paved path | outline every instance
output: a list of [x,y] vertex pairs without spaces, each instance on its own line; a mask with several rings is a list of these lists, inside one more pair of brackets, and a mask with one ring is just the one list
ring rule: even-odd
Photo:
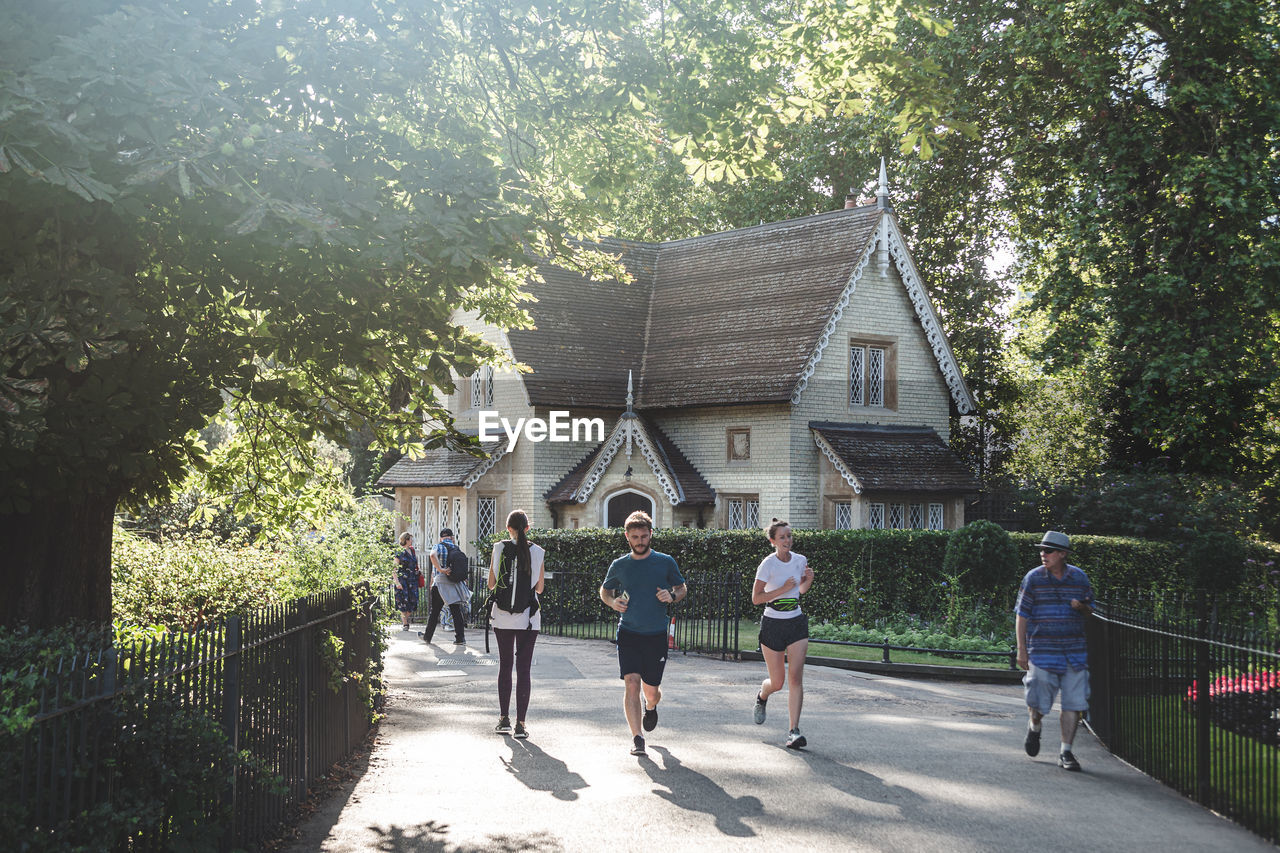
[[1028,759],[1021,748],[1026,713],[1017,687],[919,682],[815,667],[807,668],[803,728],[811,745],[800,753],[785,750],[785,694],[774,696],[765,726],[754,726],[750,710],[764,665],[674,655],[667,668],[659,727],[648,738],[649,758],[631,757],[612,644],[542,636],[537,644],[529,740],[519,741],[490,733],[496,721],[496,653],[484,656],[482,634],[460,655],[452,645],[426,646],[415,634],[393,631],[386,665],[390,691],[386,718],[364,772],[303,825],[289,851],[525,851],[780,850],[903,851],[1276,851],[1275,847],[1163,787],[1112,757],[1085,731],[1076,741],[1083,774],[1057,769],[1051,729],[1040,758]]

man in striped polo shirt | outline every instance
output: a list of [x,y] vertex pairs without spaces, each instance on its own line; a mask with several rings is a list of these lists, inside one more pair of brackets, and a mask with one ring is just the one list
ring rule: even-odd
[[1061,693],[1060,709],[1061,746],[1057,764],[1066,770],[1077,771],[1081,768],[1071,749],[1080,714],[1088,709],[1088,680],[1085,619],[1090,612],[1094,596],[1090,582],[1082,570],[1066,563],[1071,539],[1060,531],[1047,531],[1038,545],[1042,565],[1027,572],[1022,581],[1016,607],[1017,664],[1027,673],[1023,679],[1025,696],[1029,711],[1029,725],[1024,744],[1027,755],[1035,757],[1040,751],[1041,720],[1050,712],[1056,696]]

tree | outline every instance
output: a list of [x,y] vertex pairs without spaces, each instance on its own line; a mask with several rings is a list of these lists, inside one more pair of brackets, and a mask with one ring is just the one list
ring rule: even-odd
[[[443,441],[462,442],[434,394],[497,353],[450,323],[453,310],[471,310],[502,326],[521,325],[519,285],[537,260],[552,256],[592,274],[620,274],[612,261],[574,248],[568,237],[593,233],[600,199],[627,177],[609,158],[666,138],[706,177],[746,177],[769,169],[760,142],[771,127],[857,101],[876,68],[903,81],[927,109],[904,108],[904,126],[924,146],[947,122],[923,72],[881,43],[897,9],[845,19],[815,2],[785,8],[741,0],[727,22],[700,6],[555,0],[539,7],[486,0],[443,0],[434,4],[365,0],[209,0],[176,6],[162,1],[56,0],[39,8],[8,0],[0,8],[6,50],[0,54],[0,215],[9,226],[0,240],[0,577],[6,591],[0,622],[109,618],[111,517],[118,503],[161,496],[191,468],[210,465],[197,431],[228,408],[246,454],[286,461],[293,473],[250,483],[257,490],[277,489],[277,506],[303,474],[314,435],[339,440],[352,426],[373,428],[378,445],[414,452]],[[807,100],[799,73],[839,95],[833,102]]]

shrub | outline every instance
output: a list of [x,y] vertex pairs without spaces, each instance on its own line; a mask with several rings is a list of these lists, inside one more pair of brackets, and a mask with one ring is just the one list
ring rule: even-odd
[[285,551],[288,567],[286,597],[292,598],[312,593],[370,581],[376,590],[384,588],[392,574],[395,539],[391,513],[384,509],[374,497],[356,500],[352,509],[331,515],[318,535],[301,534]]
[[943,571],[952,582],[960,581],[969,592],[988,598],[1006,600],[1010,597],[1010,591],[1017,588],[1020,579],[1017,552],[1008,533],[995,523],[985,520],[977,520],[949,535],[943,563]]

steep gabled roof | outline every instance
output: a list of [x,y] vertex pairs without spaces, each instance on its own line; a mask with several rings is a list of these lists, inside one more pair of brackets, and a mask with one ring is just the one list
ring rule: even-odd
[[882,211],[874,207],[863,207],[662,244],[650,312],[648,345],[636,403],[642,409],[729,403],[784,402],[790,399],[816,343],[876,229]]
[[635,279],[631,284],[589,281],[580,275],[547,264],[538,269],[543,280],[527,285],[537,301],[528,308],[537,328],[509,332],[514,357],[533,368],[523,379],[532,405],[623,409],[627,370],[636,376],[635,406],[642,410],[695,406],[797,401],[875,248],[878,232],[885,239],[959,412],[971,412],[973,403],[891,214],[875,204],[807,217],[659,244],[604,240],[597,246],[620,257]]
[[380,487],[421,487],[470,486],[493,467],[509,449],[509,440],[504,436],[489,452],[487,457],[477,457],[464,452],[442,447],[429,449],[422,457],[415,459],[403,457],[391,466],[375,484]]
[[598,483],[603,472],[628,440],[658,478],[672,506],[710,505],[715,503],[715,492],[670,437],[646,418],[629,413],[621,416],[608,437],[599,444],[564,477],[545,494],[547,503],[584,502]]
[[817,445],[858,494],[864,491],[917,492],[965,494],[979,491],[979,484],[970,471],[933,430],[928,427],[810,422]]

